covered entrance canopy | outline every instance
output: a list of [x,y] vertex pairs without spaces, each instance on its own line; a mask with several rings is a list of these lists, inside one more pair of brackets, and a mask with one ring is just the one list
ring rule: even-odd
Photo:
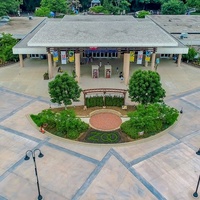
[[182,46],[180,47],[177,41],[153,22],[149,20],[138,20],[130,16],[96,15],[78,15],[74,16],[66,16],[60,21],[49,21],[37,32],[33,36],[27,43],[27,48],[46,48],[48,55],[48,64],[50,77],[53,77],[52,70],[52,53],[55,49],[60,55],[60,51],[75,51],[75,68],[78,81],[80,77],[80,57],[84,57],[86,54],[91,53],[98,57],[106,57],[110,55],[113,57],[118,57],[122,54],[124,55],[123,70],[126,85],[128,83],[130,58],[130,51],[147,51],[151,52],[152,59],[151,64],[154,68],[155,62],[155,56],[157,49],[167,48],[178,49],[183,53],[187,53],[187,48]]

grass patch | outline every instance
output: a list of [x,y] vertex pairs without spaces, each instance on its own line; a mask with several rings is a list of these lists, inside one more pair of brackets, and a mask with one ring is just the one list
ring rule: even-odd
[[121,138],[120,134],[116,131],[108,132],[95,131],[97,130],[93,131],[88,132],[88,133],[85,138],[85,142],[92,143],[106,144],[119,143],[121,139]]

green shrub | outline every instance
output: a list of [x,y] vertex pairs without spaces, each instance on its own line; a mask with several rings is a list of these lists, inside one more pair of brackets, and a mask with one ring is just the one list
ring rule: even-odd
[[41,118],[37,115],[35,115],[31,114],[30,116],[31,118],[38,127],[39,127],[44,123],[41,122]]
[[141,10],[143,11],[139,11],[137,15],[138,18],[145,18],[146,15],[150,15],[150,12],[149,11]]
[[97,106],[102,107],[104,105],[103,100],[103,96],[97,96],[93,97],[87,97],[86,100],[86,105],[89,109],[89,107],[93,107]]
[[91,7],[89,10],[90,12],[99,13],[109,14],[109,12],[102,6],[93,6],[95,7]]
[[[147,137],[163,130],[170,126],[177,120],[178,116],[179,115],[177,110],[166,105],[167,104],[162,104],[154,103],[156,104],[143,105],[139,105],[137,106],[137,110],[133,112],[131,112],[127,115],[131,118],[127,121],[123,123],[122,123],[121,127],[122,131],[129,135],[131,138],[135,139],[139,137]],[[140,131],[144,131],[144,135],[142,136],[138,136],[138,132],[142,132]]]
[[42,7],[38,9],[37,9],[35,13],[36,16],[41,17],[49,17],[50,15],[50,9],[46,7]]
[[53,111],[49,110],[44,110],[40,113],[37,115],[31,115],[32,120],[38,125],[36,126],[41,126],[41,125],[46,124],[49,125],[45,128],[50,132],[53,132],[53,134],[63,137],[66,137],[72,139],[76,139],[79,135],[81,133],[87,130],[89,126],[89,125],[82,121],[80,120],[82,119],[76,118],[76,116],[74,110],[73,110],[69,109],[71,110],[66,110],[62,111],[59,113],[54,113]]
[[71,130],[69,133],[68,131],[67,138],[71,139],[75,139],[79,137],[80,133],[79,132],[75,130]]
[[124,105],[124,98],[123,97],[115,96],[105,96],[105,106],[113,106],[122,107],[120,106]]

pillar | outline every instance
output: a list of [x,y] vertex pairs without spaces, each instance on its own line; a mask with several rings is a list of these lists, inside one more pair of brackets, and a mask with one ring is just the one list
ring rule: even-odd
[[75,67],[76,79],[79,83],[80,79],[80,53],[75,53]]
[[179,54],[178,56],[177,67],[180,67],[181,64],[182,54]]
[[53,62],[53,66],[56,67],[57,67],[57,62]]
[[19,57],[20,67],[24,67],[23,55],[21,54],[19,54]]
[[145,67],[148,67],[148,61],[145,61]]
[[151,60],[152,58],[151,63],[151,70],[154,71],[155,71],[155,64],[156,54],[154,53],[153,52],[152,56]]
[[27,58],[30,59],[30,54],[27,54]]
[[117,58],[119,58],[120,60],[121,54],[121,50],[118,50],[118,54]]
[[50,52],[48,52],[48,67],[49,79],[53,78],[53,74],[52,63],[52,56]]
[[130,53],[124,53],[124,58],[123,67],[124,81],[127,86],[129,81],[129,77],[130,63]]

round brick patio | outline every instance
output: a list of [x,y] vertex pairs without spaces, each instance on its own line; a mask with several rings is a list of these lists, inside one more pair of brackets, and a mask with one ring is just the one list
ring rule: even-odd
[[116,114],[111,112],[104,111],[104,112],[97,113],[92,115],[89,122],[91,127],[97,130],[104,131],[110,131],[119,129],[122,122],[122,121],[119,115]]

